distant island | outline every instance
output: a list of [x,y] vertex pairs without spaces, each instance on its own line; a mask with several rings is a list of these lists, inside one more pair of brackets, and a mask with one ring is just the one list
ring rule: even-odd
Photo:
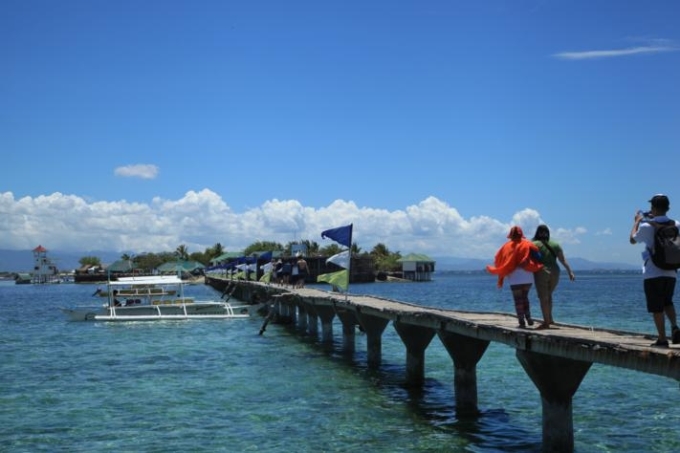
[[[83,256],[96,256],[100,258],[102,263],[110,264],[120,259],[122,252],[102,251],[69,252],[54,250],[50,250],[50,254],[60,271],[66,272],[80,268],[79,261]],[[12,250],[0,249],[0,273],[11,273],[30,272],[34,265],[34,258],[31,250]],[[492,257],[486,259],[464,258],[446,256],[432,257],[435,262],[435,272],[456,271],[484,271],[486,265],[493,261]],[[611,271],[615,270],[628,271],[639,271],[641,265],[635,264],[608,262],[596,262],[576,257],[570,257],[569,262],[574,271]]]

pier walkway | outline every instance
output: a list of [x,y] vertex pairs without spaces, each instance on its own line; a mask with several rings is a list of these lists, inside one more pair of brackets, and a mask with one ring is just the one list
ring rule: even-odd
[[518,328],[515,315],[505,313],[467,312],[433,308],[369,296],[325,292],[314,288],[289,289],[257,282],[238,282],[209,278],[205,283],[244,301],[269,301],[278,316],[288,318],[297,327],[320,337],[323,342],[333,342],[333,320],[337,316],[342,326],[343,349],[348,352],[355,351],[355,334],[357,325],[366,333],[367,364],[377,367],[381,361],[381,337],[390,321],[406,348],[406,384],[416,386],[424,382],[425,351],[436,334],[453,360],[455,404],[457,414],[478,412],[476,367],[491,341],[503,343],[514,348],[519,362],[540,393],[542,404],[543,452],[572,452],[574,448],[572,408],[572,398],[593,363],[625,368],[680,380],[680,347],[662,348],[649,347],[654,338],[644,334],[557,323],[554,328],[543,330]]

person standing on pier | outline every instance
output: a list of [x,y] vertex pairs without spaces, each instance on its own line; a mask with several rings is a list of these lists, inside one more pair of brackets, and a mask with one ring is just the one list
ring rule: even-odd
[[275,281],[277,284],[282,285],[282,271],[283,263],[281,259],[282,258],[279,258],[274,265],[274,269]]
[[558,262],[562,264],[566,270],[571,281],[575,281],[575,276],[565,257],[560,244],[553,240],[550,240],[550,231],[547,225],[539,225],[532,239],[533,243],[537,246],[541,255],[541,261],[543,268],[533,274],[536,291],[539,299],[543,318],[543,322],[536,329],[546,329],[555,322],[552,315],[553,301],[553,293],[559,281],[561,271]]
[[634,222],[629,239],[631,244],[643,243],[646,249],[642,252],[643,265],[642,269],[644,288],[648,312],[652,314],[654,323],[659,337],[651,346],[662,347],[668,347],[669,343],[666,335],[665,316],[671,323],[671,337],[674,344],[680,343],[680,330],[677,325],[676,311],[674,307],[673,300],[677,271],[661,269],[655,265],[651,257],[651,253],[654,249],[656,225],[671,222],[675,222],[676,227],[680,226],[680,222],[671,220],[666,216],[670,206],[668,196],[659,194],[654,196],[650,199],[651,209],[648,213],[637,212],[634,218]]
[[541,270],[544,266],[539,262],[540,254],[537,245],[525,238],[522,229],[518,226],[513,226],[507,236],[509,240],[496,253],[493,265],[486,266],[487,271],[498,276],[498,288],[502,287],[504,280],[508,281],[512,294],[520,329],[527,325],[532,326],[533,322],[530,311],[529,292],[534,281],[534,272]]

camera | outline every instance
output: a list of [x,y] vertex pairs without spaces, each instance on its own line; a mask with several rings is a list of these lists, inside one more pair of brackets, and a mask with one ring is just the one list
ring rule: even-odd
[[651,211],[643,211],[641,210],[637,212],[642,215],[644,219],[649,219],[653,218]]

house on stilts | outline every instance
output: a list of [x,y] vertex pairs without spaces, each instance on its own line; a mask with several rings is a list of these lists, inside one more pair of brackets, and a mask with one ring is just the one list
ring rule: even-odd
[[431,281],[435,268],[435,261],[430,258],[426,255],[422,254],[411,253],[402,257],[397,261],[402,264],[402,275],[404,279],[415,281]]

